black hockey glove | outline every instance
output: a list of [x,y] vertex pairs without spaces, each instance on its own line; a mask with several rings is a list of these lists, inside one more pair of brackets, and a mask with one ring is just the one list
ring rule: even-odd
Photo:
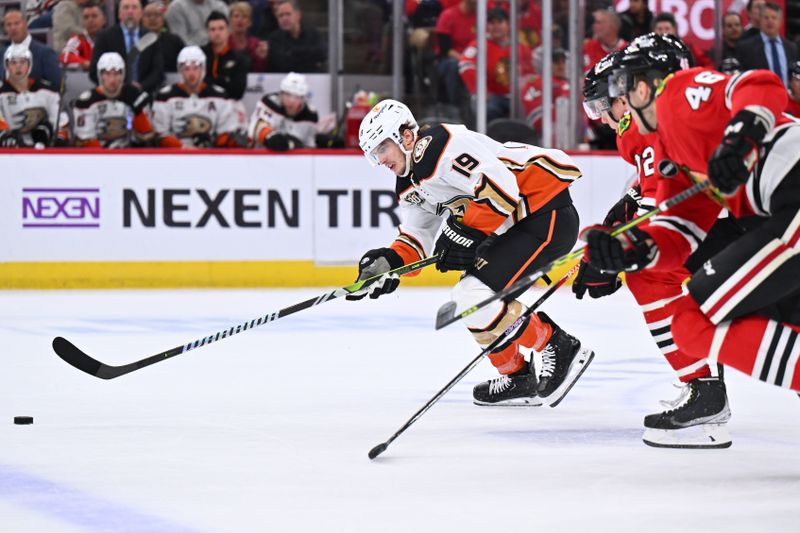
[[[364,280],[390,271],[403,266],[404,262],[397,252],[390,248],[380,248],[366,252],[362,257],[359,263],[359,273],[356,281]],[[399,286],[399,276],[395,274],[389,274],[365,285],[360,289],[346,296],[346,299],[351,301],[360,300],[369,295],[371,299],[377,299],[380,295],[392,293]]]
[[19,140],[18,133],[14,130],[0,130],[0,147],[9,148],[16,147],[20,145]]
[[587,244],[587,251],[585,257],[590,264],[602,272],[613,273],[624,271],[636,271],[647,267],[655,257],[657,252],[657,247],[650,239],[648,234],[635,226],[616,236],[611,236],[611,228],[603,226],[591,226],[582,231],[581,237]]
[[721,143],[710,157],[708,165],[708,176],[713,185],[719,189],[722,193],[731,194],[741,185],[745,183],[759,160],[760,143],[766,135],[770,127],[765,118],[753,112],[746,110],[741,110],[734,116],[725,129]]
[[466,226],[458,221],[451,215],[446,222],[435,244],[434,255],[438,256],[435,268],[443,273],[449,270],[466,270],[472,266],[475,261],[478,246],[487,238],[486,234],[479,230]]
[[45,122],[40,122],[30,133],[34,146],[38,145],[49,146],[53,134],[53,130],[49,123]]
[[579,300],[583,298],[588,289],[589,296],[594,299],[610,295],[617,291],[622,285],[617,273],[605,273],[601,272],[594,266],[582,260],[575,280],[572,286],[572,291]]
[[291,135],[283,133],[274,133],[265,138],[265,145],[267,149],[278,151],[285,151],[292,150],[296,148],[303,148],[303,143],[298,139]]
[[207,132],[202,134],[197,134],[192,137],[194,147],[199,148],[210,148],[214,145],[211,136]]
[[603,225],[608,226],[612,226],[628,222],[634,218],[640,206],[642,197],[641,196],[640,186],[636,185],[630,189],[626,193],[610,210],[603,221]]

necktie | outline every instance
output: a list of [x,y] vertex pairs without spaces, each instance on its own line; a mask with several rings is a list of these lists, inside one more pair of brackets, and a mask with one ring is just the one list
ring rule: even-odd
[[132,32],[129,30],[125,32],[126,40],[125,47],[126,45],[126,54],[128,51],[129,53],[132,46],[132,42],[133,38]]
[[775,74],[785,83],[782,71],[779,57],[778,52],[778,48],[779,40],[774,38],[770,40],[771,47],[772,63],[772,69]]

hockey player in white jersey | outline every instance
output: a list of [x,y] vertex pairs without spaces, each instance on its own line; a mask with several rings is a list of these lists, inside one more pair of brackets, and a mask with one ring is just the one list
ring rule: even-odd
[[93,90],[82,93],[76,101],[73,108],[75,141],[77,146],[88,147],[122,148],[132,146],[146,146],[155,136],[155,132],[146,112],[149,95],[132,85],[124,83],[125,71],[125,62],[117,52],[108,52],[101,55],[97,63],[97,73],[99,84]]
[[[362,121],[359,133],[360,146],[371,163],[385,166],[397,176],[396,187],[401,223],[398,236],[390,246],[369,251],[360,259],[358,280],[378,275],[433,254],[438,257],[436,269],[465,271],[453,292],[453,299],[462,311],[571,250],[577,239],[578,217],[567,187],[582,174],[570,157],[561,151],[517,143],[499,143],[462,125],[443,124],[421,131],[408,107],[398,101],[385,100],[376,105]],[[558,405],[591,361],[594,354],[542,312],[532,314],[505,343],[488,356],[502,376],[476,386],[472,394],[477,405]],[[465,318],[465,322],[478,344],[484,348],[500,336],[521,314],[524,306],[517,300],[507,303],[498,301]],[[400,281],[395,275],[386,275],[347,299],[374,298],[392,292]],[[538,373],[526,357],[532,349],[542,353],[542,367]],[[436,238],[443,219],[447,219],[440,235]]]
[[309,89],[305,75],[291,72],[281,82],[279,92],[266,94],[257,105],[252,115],[249,128],[249,135],[255,146],[263,146],[272,150],[284,151],[296,148],[315,147],[315,140],[318,114],[315,108],[307,102]]
[[69,138],[69,123],[67,114],[59,109],[59,93],[47,80],[37,80],[29,77],[33,62],[32,54],[24,44],[11,44],[6,50],[3,56],[6,75],[6,79],[0,82],[0,116],[4,117],[6,126],[0,126],[0,147],[44,147],[54,145],[65,146]]
[[182,49],[178,56],[177,65],[181,79],[179,83],[166,86],[157,93],[153,107],[153,124],[162,147],[193,148],[225,147],[246,146],[246,138],[236,132],[238,122],[236,114],[233,110],[233,103],[222,88],[204,83],[206,56],[200,47],[191,45]]

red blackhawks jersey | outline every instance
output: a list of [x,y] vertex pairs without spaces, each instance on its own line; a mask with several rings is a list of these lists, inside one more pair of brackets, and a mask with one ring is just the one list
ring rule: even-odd
[[542,148],[520,143],[500,143],[460,125],[442,124],[421,132],[412,150],[411,173],[405,177],[398,177],[396,186],[401,223],[400,234],[391,246],[407,264],[427,256],[432,250],[442,219],[452,214],[460,219],[463,224],[488,234],[492,232],[502,233],[523,217],[536,211],[568,187],[582,174],[571,158],[560,150]]
[[[509,95],[511,78],[510,61],[510,46],[501,46],[492,41],[487,41],[486,59],[487,69],[487,93],[495,95]],[[459,62],[459,73],[470,93],[475,94],[477,85],[477,42],[473,40],[464,51]],[[533,73],[531,57],[531,51],[525,44],[518,44],[518,60],[520,68],[520,76],[526,76]]]
[[[775,117],[774,128],[767,136],[766,141],[778,130],[798,124],[782,113],[786,106],[787,92],[779,78],[770,71],[762,70],[747,71],[732,77],[707,68],[695,68],[675,73],[667,78],[657,92],[657,143],[655,148],[656,170],[665,159],[689,168],[696,179],[706,179],[708,160],[721,141],[724,129],[737,112],[749,106],[757,106],[762,113]],[[713,198],[711,194],[698,194],[645,223],[642,227],[656,242],[659,252],[651,268],[670,269],[680,266],[702,241],[724,207],[737,217],[756,215],[769,216],[769,198],[784,176],[774,172],[762,175],[758,166],[756,173],[730,197]],[[659,202],[684,190],[692,185],[692,180],[682,171],[673,176],[659,179],[657,198]]]
[[631,114],[627,113],[620,119],[617,132],[616,141],[618,152],[623,159],[637,168],[637,182],[640,188],[641,204],[638,214],[641,215],[653,209],[656,204],[656,196],[658,181],[655,165],[655,146],[657,139],[656,133],[642,134],[634,122]]
[[85,32],[81,34],[73,34],[66,43],[61,53],[60,58],[61,63],[71,65],[82,65],[90,62],[92,57],[94,42]]
[[[541,124],[543,113],[543,77],[536,75],[527,81],[521,92],[522,98],[522,103],[528,123],[537,131],[541,131]],[[557,123],[557,100],[569,98],[570,88],[568,80],[553,77],[552,82],[553,92],[552,96],[553,100],[553,123]]]
[[123,85],[121,92],[116,98],[111,98],[104,94],[101,87],[82,93],[75,102],[73,112],[75,125],[74,132],[78,146],[100,146],[108,148],[120,148],[129,147],[133,136],[143,140],[153,135],[153,128],[145,112],[148,101],[148,95],[132,85]]

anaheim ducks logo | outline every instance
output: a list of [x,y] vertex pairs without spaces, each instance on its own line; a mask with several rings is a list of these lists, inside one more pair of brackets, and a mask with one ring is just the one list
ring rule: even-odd
[[192,137],[196,135],[201,135],[210,133],[212,129],[212,123],[208,118],[200,115],[188,115],[184,120],[184,126],[182,131],[177,135],[180,137]]
[[109,117],[101,120],[97,125],[98,133],[98,138],[105,141],[114,141],[126,137],[128,134],[127,121],[125,117]]
[[418,164],[422,159],[427,148],[432,140],[432,136],[427,136],[418,140],[415,145],[413,151],[413,161]]
[[46,120],[47,114],[45,109],[41,107],[37,107],[33,108],[29,108],[21,111],[15,114],[15,122],[20,124],[19,129],[21,133],[29,133],[40,124]]
[[472,198],[468,196],[456,196],[445,202],[440,203],[437,208],[437,215],[441,217],[447,210],[457,217],[463,217],[467,209],[471,202]]

